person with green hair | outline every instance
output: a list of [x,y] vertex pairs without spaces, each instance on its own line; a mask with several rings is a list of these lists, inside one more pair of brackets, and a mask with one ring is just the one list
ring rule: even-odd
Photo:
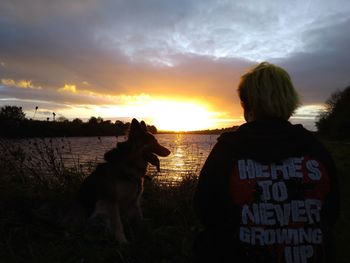
[[222,134],[207,159],[201,171],[194,199],[194,210],[205,229],[196,236],[194,247],[197,262],[270,262],[302,263],[313,262],[332,262],[332,230],[338,216],[339,204],[337,179],[335,165],[329,153],[317,138],[300,124],[293,125],[288,121],[300,103],[300,98],[293,85],[289,74],[282,68],[267,62],[263,62],[254,67],[241,77],[238,92],[246,122],[235,131]]

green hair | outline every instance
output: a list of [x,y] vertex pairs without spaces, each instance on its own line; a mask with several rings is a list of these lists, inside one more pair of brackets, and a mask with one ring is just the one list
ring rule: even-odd
[[262,62],[250,70],[242,76],[238,89],[238,93],[245,110],[251,111],[254,115],[255,119],[269,117],[273,117],[282,118],[288,120],[289,118],[300,104],[300,98],[292,83],[290,76],[284,69],[268,62]]

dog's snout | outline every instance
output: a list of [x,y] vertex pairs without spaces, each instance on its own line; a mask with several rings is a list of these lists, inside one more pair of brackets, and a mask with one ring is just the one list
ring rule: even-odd
[[171,153],[170,150],[169,150],[165,147],[159,144],[158,144],[155,150],[155,153],[160,156],[162,157],[166,157],[167,156]]

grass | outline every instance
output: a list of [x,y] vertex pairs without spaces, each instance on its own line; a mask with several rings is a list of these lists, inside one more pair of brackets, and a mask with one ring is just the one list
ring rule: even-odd
[[145,190],[143,196],[143,210],[146,221],[138,230],[126,225],[126,231],[130,244],[126,246],[119,246],[101,226],[77,227],[64,227],[56,219],[62,217],[63,212],[69,205],[82,180],[89,171],[82,170],[77,159],[75,167],[64,167],[62,156],[62,147],[57,146],[57,142],[47,141],[34,141],[26,151],[15,145],[10,145],[8,141],[0,140],[0,186],[0,262],[128,262],[132,263],[145,262],[190,262],[192,242],[199,225],[192,210],[192,197],[197,181],[197,176],[189,175],[181,182],[175,186],[157,183],[157,179],[145,181]]
[[326,147],[330,150],[335,161],[337,166],[339,183],[340,199],[341,204],[340,215],[336,227],[335,231],[336,245],[336,262],[340,262],[345,263],[349,262],[350,256],[350,209],[349,211],[350,198],[350,143],[330,141],[325,142]]
[[120,246],[99,226],[90,227],[89,229],[79,228],[68,231],[59,226],[55,221],[55,216],[59,214],[59,209],[69,198],[61,193],[32,193],[24,191],[24,189],[12,188],[12,191],[5,192],[1,191],[1,205],[2,211],[0,224],[1,246],[0,258],[2,262],[188,262],[190,258],[190,253],[193,235],[193,225],[195,221],[191,211],[189,198],[188,189],[190,179],[188,182],[172,188],[154,186],[150,181],[148,187],[149,191],[145,191],[144,208],[145,218],[150,218],[140,230],[136,231],[127,226],[127,234],[131,242],[129,246]]
[[72,197],[72,192],[54,191],[37,186],[33,188],[16,182],[5,182],[0,190],[0,205],[1,209],[0,226],[0,254],[1,262],[147,262],[190,262],[192,241],[194,234],[196,221],[191,208],[192,193],[196,183],[196,178],[189,178],[176,186],[169,187],[164,185],[160,186],[153,182],[147,182],[144,194],[144,214],[147,219],[144,225],[137,230],[127,226],[126,230],[130,242],[130,246],[119,246],[104,230],[101,226],[93,226],[86,229],[82,228],[65,229],[57,223],[56,218],[60,218],[60,213]]
[[[1,152],[9,151],[6,156],[0,156],[0,234],[0,262],[121,262],[136,263],[159,262],[163,263],[172,262],[191,262],[192,257],[191,250],[193,239],[200,227],[192,209],[192,196],[197,183],[196,175],[189,175],[179,184],[171,186],[157,183],[157,180],[146,181],[143,202],[144,217],[148,220],[138,229],[127,226],[126,231],[130,242],[129,246],[120,246],[98,225],[87,228],[82,227],[63,228],[57,221],[64,209],[69,204],[85,173],[79,169],[79,165],[69,169],[62,164],[54,163],[57,159],[52,156],[59,154],[59,150],[52,150],[49,144],[46,152],[41,155],[35,151],[35,145],[28,162],[28,154],[24,153],[18,148],[0,142]],[[336,229],[336,241],[337,253],[336,262],[348,262],[350,257],[350,212],[346,208],[350,201],[350,159],[350,144],[335,142],[325,142],[335,159],[339,171],[340,191],[342,205],[341,214]],[[37,165],[41,158],[47,158],[45,167]],[[49,180],[41,174],[49,171],[54,174]],[[37,160],[33,161],[33,154]]]

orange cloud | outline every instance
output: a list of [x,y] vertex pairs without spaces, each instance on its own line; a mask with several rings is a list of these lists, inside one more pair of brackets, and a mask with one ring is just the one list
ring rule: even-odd
[[43,89],[39,86],[34,86],[31,80],[21,80],[7,79],[3,78],[2,80],[1,78],[1,84],[10,87],[14,87],[27,89]]
[[76,85],[65,84],[63,87],[58,89],[57,91],[60,92],[64,92],[77,93]]

